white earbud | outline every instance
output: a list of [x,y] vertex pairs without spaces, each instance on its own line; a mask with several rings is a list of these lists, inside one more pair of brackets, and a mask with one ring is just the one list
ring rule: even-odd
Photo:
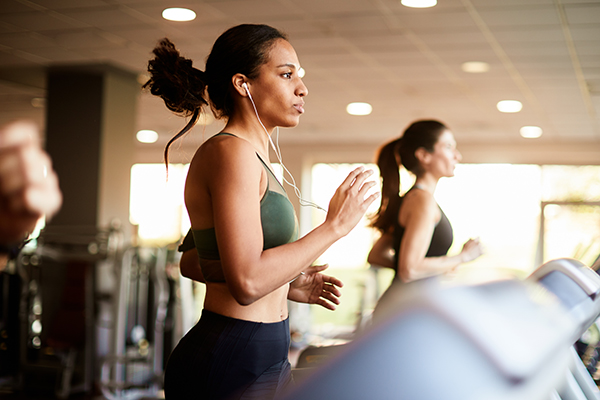
[[250,94],[248,86],[246,82],[243,82],[242,85],[245,89],[247,94],[250,96]]

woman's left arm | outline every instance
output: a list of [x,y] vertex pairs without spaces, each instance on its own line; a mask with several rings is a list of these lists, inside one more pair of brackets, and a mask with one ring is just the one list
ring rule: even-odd
[[185,277],[201,283],[206,283],[205,279],[203,275],[198,256],[197,252],[195,248],[188,250],[183,252],[180,261],[180,270],[181,274]]
[[180,272],[182,276],[202,283],[206,283],[200,264],[198,254],[196,248],[192,230],[190,229],[184,238],[182,242],[178,247],[178,251],[182,253],[180,260]]
[[368,263],[379,266],[388,268],[395,269],[396,267],[394,260],[393,243],[393,235],[390,233],[384,233],[375,243],[369,253],[367,260]]

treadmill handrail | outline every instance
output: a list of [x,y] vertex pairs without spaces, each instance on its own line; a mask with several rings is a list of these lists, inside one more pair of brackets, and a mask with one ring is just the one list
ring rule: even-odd
[[562,258],[549,261],[540,267],[530,275],[530,277],[539,281],[542,278],[550,273],[555,271],[563,273],[573,280],[577,285],[583,289],[586,294],[593,300],[600,294],[600,276],[594,271],[579,261],[574,259]]

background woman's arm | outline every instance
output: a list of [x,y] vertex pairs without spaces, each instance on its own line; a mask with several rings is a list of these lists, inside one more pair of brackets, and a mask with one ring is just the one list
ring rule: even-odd
[[385,233],[376,241],[369,253],[367,260],[369,264],[395,269],[393,245],[393,235],[390,233]]
[[480,256],[483,252],[482,247],[477,239],[468,241],[464,246],[460,254],[452,256],[425,257],[429,247],[435,226],[440,216],[438,207],[431,195],[418,191],[415,195],[405,199],[403,207],[409,207],[405,210],[405,232],[401,243],[398,261],[398,273],[403,282],[408,282],[450,272],[461,264],[472,260]]

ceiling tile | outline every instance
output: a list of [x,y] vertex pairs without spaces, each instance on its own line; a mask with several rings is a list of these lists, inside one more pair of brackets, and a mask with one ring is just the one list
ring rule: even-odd
[[597,26],[600,25],[600,3],[594,2],[595,3],[583,4],[577,4],[565,6],[565,13],[566,13],[568,22],[575,25],[582,24],[592,24]]
[[63,18],[61,14],[55,13],[46,13],[34,11],[30,12],[13,13],[5,14],[0,13],[0,22],[5,22],[21,29],[40,32],[48,30],[63,29],[69,29],[87,27],[87,24],[70,18]]
[[[518,134],[519,124],[533,121],[543,126],[546,132],[542,140],[569,141],[569,127],[582,126],[572,138],[600,141],[600,132],[596,132],[579,86],[563,28],[567,28],[573,40],[576,62],[580,63],[596,114],[596,128],[600,111],[600,21],[598,0],[561,0],[569,23],[562,28],[555,0],[444,0],[432,9],[412,9],[402,6],[398,0],[307,0],[300,2],[289,0],[184,0],[176,5],[193,8],[197,14],[196,20],[184,23],[165,21],[160,15],[163,9],[174,4],[169,0],[1,0],[0,5],[0,66],[67,64],[106,62],[139,73],[144,71],[153,46],[162,37],[170,37],[185,56],[194,60],[194,65],[201,69],[216,38],[229,27],[242,22],[270,24],[287,32],[307,73],[305,80],[310,92],[307,98],[307,112],[298,128],[285,131],[281,140],[330,142],[347,141],[376,143],[399,133],[411,119],[423,117],[443,118],[456,129],[457,138],[479,143],[522,142]],[[182,119],[169,113],[159,99],[148,100],[140,96],[138,126],[157,126],[162,140],[182,127]],[[354,118],[345,114],[345,105],[353,99],[362,99],[373,103],[374,113],[366,118]],[[522,98],[525,108],[519,115],[502,115],[494,107],[501,98]],[[467,74],[460,69],[463,61],[487,61],[492,68],[486,74]],[[29,106],[25,102],[20,103],[19,114],[25,115]],[[11,96],[0,82],[0,102],[4,91]],[[219,128],[216,124],[203,131],[212,132]],[[7,116],[0,111],[0,122]]]

